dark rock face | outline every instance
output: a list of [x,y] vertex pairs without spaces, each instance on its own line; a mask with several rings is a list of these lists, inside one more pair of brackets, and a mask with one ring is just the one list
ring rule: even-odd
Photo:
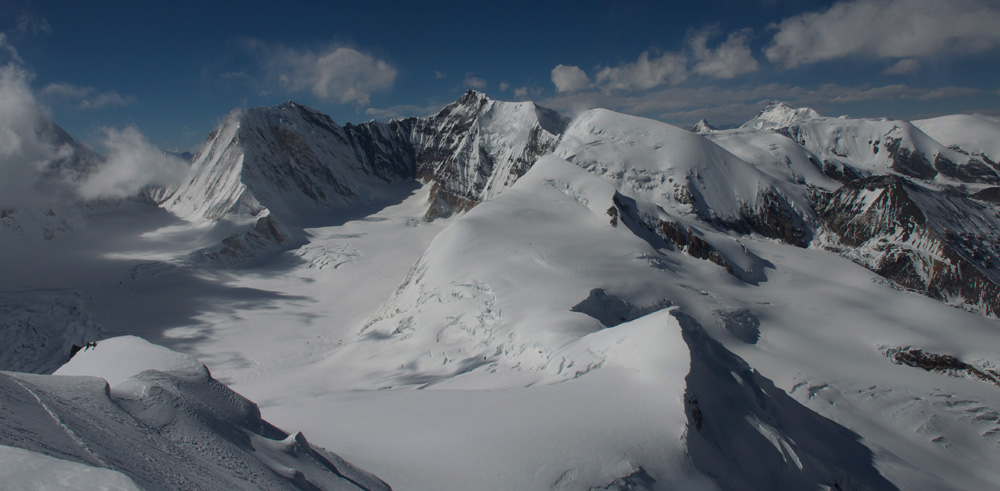
[[926,156],[901,147],[901,140],[897,138],[887,138],[885,144],[886,149],[892,157],[891,169],[903,175],[924,179],[931,179],[939,173],[931,165]]
[[908,348],[887,348],[882,352],[895,364],[919,368],[931,372],[943,373],[956,376],[966,375],[985,382],[1000,386],[1000,371],[994,368],[986,367],[979,367],[965,362],[951,355],[927,352],[921,349],[906,347]]
[[974,158],[970,158],[962,167],[941,154],[936,156],[934,163],[934,168],[944,175],[966,183],[984,183],[995,184],[1000,183],[1000,178],[995,169],[991,167],[981,160]]
[[967,306],[994,317],[1000,315],[1000,286],[997,282],[998,251],[984,235],[971,229],[960,228],[969,217],[987,210],[961,196],[953,196],[919,187],[898,176],[887,175],[852,181],[834,192],[817,194],[816,209],[825,226],[846,248],[837,251],[903,287],[943,301],[958,300]]
[[[822,201],[817,203],[816,209],[820,217],[829,229],[835,233],[846,246],[857,247],[874,238],[900,233],[904,241],[927,221],[920,209],[909,197],[903,187],[903,178],[891,175],[885,175],[852,181],[826,197]],[[874,202],[868,203],[865,196],[874,197]],[[882,215],[875,213],[884,209],[888,214]]]
[[996,204],[1000,204],[1000,187],[990,187],[982,190],[971,195],[972,198]]
[[800,214],[796,212],[785,198],[769,190],[761,192],[758,198],[758,205],[756,209],[745,207],[740,210],[741,220],[733,222],[718,222],[724,227],[743,233],[756,232],[766,237],[780,240],[786,243],[800,247],[807,247],[812,240],[813,234],[811,227],[807,224]]
[[743,281],[753,284],[766,280],[761,268],[774,266],[770,263],[746,251],[752,262],[757,263],[758,270],[746,270],[737,266],[715,247],[703,238],[701,233],[679,223],[667,221],[639,212],[634,200],[617,192],[613,198],[613,207],[607,210],[612,227],[622,223],[633,233],[657,248],[676,249],[696,258],[709,261],[722,267],[729,273]]

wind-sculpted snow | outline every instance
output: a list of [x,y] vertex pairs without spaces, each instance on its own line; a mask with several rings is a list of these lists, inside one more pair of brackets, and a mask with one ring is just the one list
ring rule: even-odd
[[[0,389],[4,402],[0,443],[70,462],[117,471],[145,489],[226,489],[251,487],[273,489],[389,489],[384,483],[323,450],[310,446],[301,435],[290,436],[261,419],[257,406],[213,379],[206,368],[194,359],[133,337],[108,339],[79,353],[53,376],[0,372]],[[120,474],[109,473],[108,484],[119,478]]]

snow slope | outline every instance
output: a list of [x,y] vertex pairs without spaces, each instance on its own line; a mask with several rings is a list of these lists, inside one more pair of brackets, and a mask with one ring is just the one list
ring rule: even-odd
[[989,159],[995,163],[1000,159],[1000,142],[996,140],[996,135],[1000,130],[1000,124],[995,120],[975,115],[951,115],[911,122],[925,133],[946,146],[959,149],[969,154],[981,156]]
[[[4,395],[4,428],[0,433],[4,445],[83,465],[61,464],[64,468],[104,482],[100,486],[130,486],[122,473],[143,488],[230,489],[235,486],[278,489],[389,489],[383,482],[326,451],[309,445],[300,433],[292,437],[262,420],[257,406],[213,379],[206,368],[191,357],[149,344],[137,337],[107,339],[79,353],[53,376],[0,372],[0,390]],[[24,464],[52,459],[17,453]],[[85,471],[85,467],[110,469],[118,472],[99,470]]]

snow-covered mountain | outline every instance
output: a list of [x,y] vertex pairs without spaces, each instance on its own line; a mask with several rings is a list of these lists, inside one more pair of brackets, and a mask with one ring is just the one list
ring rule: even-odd
[[[239,487],[475,489],[987,489],[997,482],[1000,357],[1000,222],[995,120],[978,116],[951,116],[915,122],[823,117],[813,110],[774,102],[740,128],[717,130],[703,122],[691,130],[597,108],[568,119],[529,102],[501,102],[471,90],[434,116],[340,126],[319,112],[294,103],[234,112],[207,138],[183,182],[151,192],[161,209],[129,202],[91,214],[72,249],[56,241],[18,242],[22,260],[6,260],[0,298],[0,327],[12,342],[0,354],[2,368],[57,375],[0,374],[0,388],[12,402],[0,417],[25,431],[0,432],[0,455],[33,470],[47,465],[87,482],[144,487]],[[64,365],[69,345],[99,341]],[[106,337],[138,334],[184,355],[132,338]],[[304,432],[291,437],[266,421]]]
[[712,131],[716,131],[719,129],[708,123],[707,119],[701,119],[694,125],[689,130],[696,133],[707,133]]
[[293,102],[231,113],[193,158],[189,176],[181,184],[157,191],[154,197],[169,211],[193,221],[235,219],[253,225],[229,236],[223,248],[208,252],[209,257],[238,261],[266,251],[301,242],[299,228],[355,217],[360,210],[372,211],[399,198],[403,182],[433,182],[432,199],[425,217],[432,219],[464,211],[510,187],[543,154],[553,149],[566,122],[558,113],[529,103],[497,102],[478,92],[470,91],[435,116],[341,126],[319,112]]
[[413,121],[412,141],[417,153],[417,177],[424,182],[433,182],[431,206],[426,218],[447,217],[454,213],[466,210],[501,193],[527,172],[537,159],[554,148],[566,124],[565,118],[554,111],[538,106],[531,102],[510,103],[492,100],[484,94],[470,90],[454,103],[447,106],[434,117]]

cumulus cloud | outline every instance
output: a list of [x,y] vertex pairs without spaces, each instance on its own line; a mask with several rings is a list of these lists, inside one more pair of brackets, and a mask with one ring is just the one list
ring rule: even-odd
[[519,99],[523,99],[527,97],[529,88],[525,86],[518,88],[514,89],[513,93],[515,97]]
[[507,91],[507,90],[510,86],[507,82],[503,81],[499,83],[499,90],[503,92]]
[[556,88],[557,92],[574,92],[586,89],[590,84],[589,78],[583,70],[576,66],[568,66],[560,64],[553,68],[551,72],[551,79]]
[[947,53],[967,54],[996,49],[1000,44],[1000,5],[994,0],[857,0],[837,3],[826,11],[812,12],[787,18],[771,27],[776,31],[771,43],[765,48],[765,55],[771,62],[787,68],[851,56],[863,56],[885,58],[909,58],[939,55]]
[[42,88],[41,96],[49,98],[75,101],[80,109],[95,109],[106,107],[124,106],[134,102],[134,98],[130,96],[123,96],[113,90],[101,91],[91,86],[81,86],[65,83],[51,83]]
[[77,192],[80,197],[86,200],[102,198],[123,198],[137,193],[147,186],[166,185],[181,180],[188,168],[187,164],[181,159],[165,153],[145,139],[141,133],[132,125],[122,130],[106,129],[102,145],[107,151],[107,160],[94,172],[90,173],[78,184]]
[[467,87],[479,90],[485,89],[487,85],[487,81],[483,78],[475,77],[473,73],[469,72],[471,73],[467,73],[463,83]]
[[896,63],[884,69],[882,73],[888,75],[898,75],[913,74],[919,72],[921,68],[921,64],[917,59],[910,58],[900,60]]
[[699,30],[694,33],[689,40],[689,46],[696,62],[692,69],[696,74],[723,79],[730,79],[743,74],[757,71],[759,67],[758,61],[754,58],[748,45],[751,30],[746,29],[730,33],[725,41],[711,50],[707,45],[708,40],[718,34],[717,30],[713,28]]
[[606,67],[599,71],[596,76],[597,82],[609,89],[640,90],[650,89],[667,83],[674,84],[684,81],[687,77],[686,58],[682,55],[667,52],[658,58],[650,58],[649,51],[641,53],[636,62],[623,64],[616,67]]
[[434,74],[435,78],[438,79],[443,79],[447,77],[448,76],[444,73],[439,71],[435,71]]
[[349,47],[339,47],[327,50],[295,49],[279,45],[272,45],[254,40],[246,40],[247,47],[257,52],[266,77],[277,82],[284,89],[293,92],[308,91],[320,99],[347,104],[351,103],[362,106],[369,104],[371,93],[391,90],[398,71],[387,62]]

